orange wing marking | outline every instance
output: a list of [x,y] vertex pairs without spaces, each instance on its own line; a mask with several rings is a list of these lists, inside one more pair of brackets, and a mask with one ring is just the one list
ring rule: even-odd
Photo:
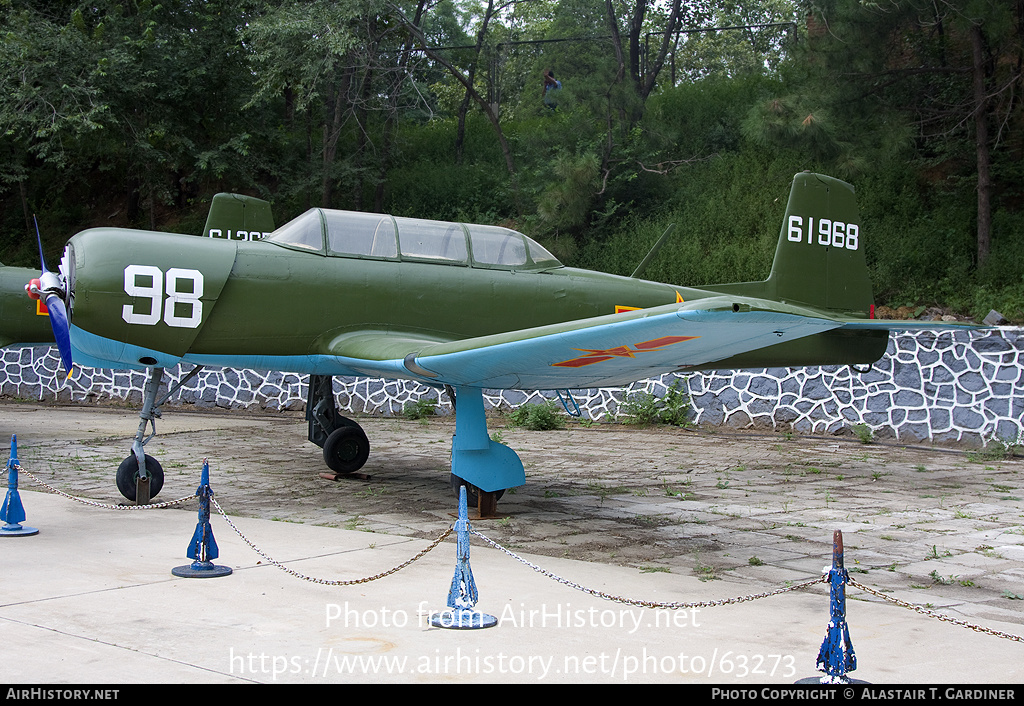
[[694,336],[667,336],[635,344],[631,348],[627,345],[606,349],[574,349],[581,351],[585,355],[551,365],[557,367],[563,367],[578,368],[619,357],[636,358],[635,354],[654,351],[682,342],[700,337]]

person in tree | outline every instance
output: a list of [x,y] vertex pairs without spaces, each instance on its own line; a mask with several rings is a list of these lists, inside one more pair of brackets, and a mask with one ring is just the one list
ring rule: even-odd
[[544,74],[543,99],[544,104],[549,110],[557,110],[557,98],[558,92],[561,88],[561,82],[555,79],[552,69],[547,69]]

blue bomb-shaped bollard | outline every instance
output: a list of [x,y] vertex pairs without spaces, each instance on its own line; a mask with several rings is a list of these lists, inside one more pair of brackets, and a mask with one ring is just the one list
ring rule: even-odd
[[857,669],[856,657],[853,648],[846,619],[845,587],[850,577],[844,565],[842,532],[836,529],[833,540],[833,564],[829,573],[830,593],[830,619],[826,635],[820,650],[816,667],[825,674],[821,683],[850,683],[847,673]]
[[210,523],[210,500],[213,494],[209,481],[209,462],[204,458],[200,485],[195,494],[199,499],[199,519],[191,541],[188,547],[186,556],[194,560],[191,565],[175,567],[171,572],[175,576],[187,578],[206,578],[226,576],[232,574],[232,569],[226,566],[216,565],[212,562],[220,555]]
[[433,614],[430,619],[430,624],[435,627],[454,629],[476,629],[492,627],[497,624],[497,618],[474,609],[479,596],[469,561],[470,557],[470,527],[468,516],[466,486],[460,487],[459,514],[455,527],[457,538],[457,560],[454,574],[447,601],[448,610]]
[[819,677],[813,677],[799,680],[797,684],[864,684],[868,682],[850,679],[848,673],[857,669],[857,663],[846,619],[845,588],[850,577],[844,565],[842,532],[837,530],[833,536],[833,558],[832,567],[828,574],[830,589],[830,618],[824,640],[819,652],[816,665],[817,669],[826,675]]
[[833,536],[833,563],[828,575],[830,587],[830,618],[823,643],[819,651],[816,666],[818,670],[826,674],[821,677],[811,677],[798,680],[796,684],[865,684],[869,682],[852,679],[847,674],[857,669],[857,663],[846,619],[845,588],[850,576],[844,566],[844,556],[842,533],[837,529]]
[[13,536],[29,536],[37,534],[40,531],[36,528],[23,526],[19,524],[26,519],[26,513],[18,489],[18,470],[20,466],[17,455],[17,448],[16,435],[12,435],[10,456],[7,464],[8,480],[8,490],[0,511],[0,520],[5,523],[0,529],[0,536],[8,537]]

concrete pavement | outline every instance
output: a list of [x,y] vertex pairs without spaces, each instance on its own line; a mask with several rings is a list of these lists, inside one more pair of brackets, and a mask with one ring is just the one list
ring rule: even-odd
[[[184,579],[171,576],[171,568],[189,563],[184,554],[197,520],[195,509],[110,510],[31,490],[27,478],[21,484],[28,525],[41,529],[35,537],[5,537],[0,545],[4,565],[0,618],[4,648],[4,682],[27,684],[214,683],[329,683],[333,682],[466,683],[660,682],[733,684],[788,683],[817,674],[813,666],[828,623],[828,589],[823,585],[742,604],[674,611],[646,609],[599,599],[543,575],[475,539],[470,562],[481,594],[477,608],[499,618],[498,626],[483,630],[447,630],[428,626],[425,616],[444,607],[455,564],[453,536],[403,571],[376,581],[346,587],[319,585],[269,565],[216,512],[211,520],[223,563],[235,571],[224,578]],[[848,622],[860,668],[851,676],[875,683],[1021,683],[1024,645],[932,619],[876,601],[853,598],[848,603]],[[249,518],[232,518],[241,533],[272,558],[303,575],[331,580],[371,576],[404,562],[430,543],[421,539]],[[750,585],[727,579],[706,582],[694,577],[531,555],[529,561],[572,582],[611,594],[658,602],[708,601],[751,594]],[[987,627],[1020,633],[1020,624],[987,622]]]

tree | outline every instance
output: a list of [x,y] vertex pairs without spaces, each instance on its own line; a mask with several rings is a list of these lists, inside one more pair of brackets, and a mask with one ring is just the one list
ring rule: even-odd
[[[605,0],[607,18],[620,75],[627,75],[642,106],[653,90],[673,43],[673,38],[683,19],[683,10],[681,0],[670,0],[668,12],[657,18],[656,24],[648,24],[649,15],[657,5],[651,0],[634,0],[623,8],[626,12],[617,12],[614,0]],[[659,47],[650,57],[647,47],[649,36],[654,36]],[[621,20],[618,15],[628,16],[624,25],[627,47],[623,47]]]
[[[475,61],[470,71],[463,71],[428,42],[421,28],[411,21],[397,5],[388,3],[391,10],[418,44],[418,48],[432,60],[442,67],[465,88],[467,96],[476,102],[493,127],[501,148],[509,175],[513,177],[513,185],[515,189],[516,164],[512,151],[500,123],[498,115],[494,107],[477,89],[474,83]],[[477,45],[482,41],[482,32]]]
[[1008,160],[1008,143],[1014,139],[1008,127],[1021,118],[1021,95],[1024,90],[1024,0],[895,0],[887,4],[865,3],[855,5],[837,0],[816,0],[807,5],[816,30],[810,34],[810,61],[826,75],[838,76],[838,90],[829,91],[834,102],[839,99],[865,113],[899,114],[916,129],[920,152],[949,172],[972,163],[977,192],[976,261],[980,265],[987,260],[991,247],[993,184],[992,177],[993,159]]
[[796,8],[790,0],[765,0],[753,1],[723,0],[712,5],[688,21],[688,25],[677,31],[671,55],[671,80],[673,85],[682,80],[692,81],[715,76],[739,76],[750,73],[775,75],[788,57],[797,35]]
[[[303,118],[306,135],[306,152],[310,169],[319,160],[320,207],[332,208],[334,188],[340,174],[337,162],[339,141],[349,120],[356,120],[356,109],[365,94],[363,83],[365,74],[370,68],[364,53],[372,45],[364,20],[374,15],[373,8],[357,2],[337,2],[325,0],[295,1],[270,7],[250,24],[245,33],[246,44],[251,48],[253,67],[258,79],[256,92],[248,105],[265,109],[283,97],[287,120],[295,114]],[[319,133],[319,147],[314,147],[313,132]],[[304,190],[300,180],[296,188]]]
[[0,144],[8,157],[2,180],[18,184],[25,213],[32,193],[29,176],[34,174],[36,188],[43,186],[43,173],[58,174],[59,181],[49,183],[47,199],[58,200],[68,184],[103,170],[108,200],[124,194],[130,221],[147,209],[150,227],[155,227],[158,202],[183,206],[203,179],[223,176],[246,150],[247,133],[239,117],[240,98],[248,93],[247,75],[237,28],[244,21],[246,0],[215,0],[203,3],[173,0],[157,5],[147,0],[128,4],[106,0],[86,4],[65,2],[3,3],[0,8],[4,39],[0,44],[0,82],[8,99],[0,108]]
[[[4,35],[0,44],[0,88],[6,98],[0,104],[0,154],[4,155],[0,169],[0,184],[4,187],[17,186],[25,222],[26,234],[32,232],[26,182],[33,167],[44,163],[60,169],[68,167],[76,147],[86,135],[101,128],[108,117],[109,106],[103,99],[94,81],[98,58],[96,48],[88,35],[36,8],[17,9],[11,4],[0,5],[0,26]],[[68,22],[71,18],[70,7],[51,7],[52,14],[62,14]]]

